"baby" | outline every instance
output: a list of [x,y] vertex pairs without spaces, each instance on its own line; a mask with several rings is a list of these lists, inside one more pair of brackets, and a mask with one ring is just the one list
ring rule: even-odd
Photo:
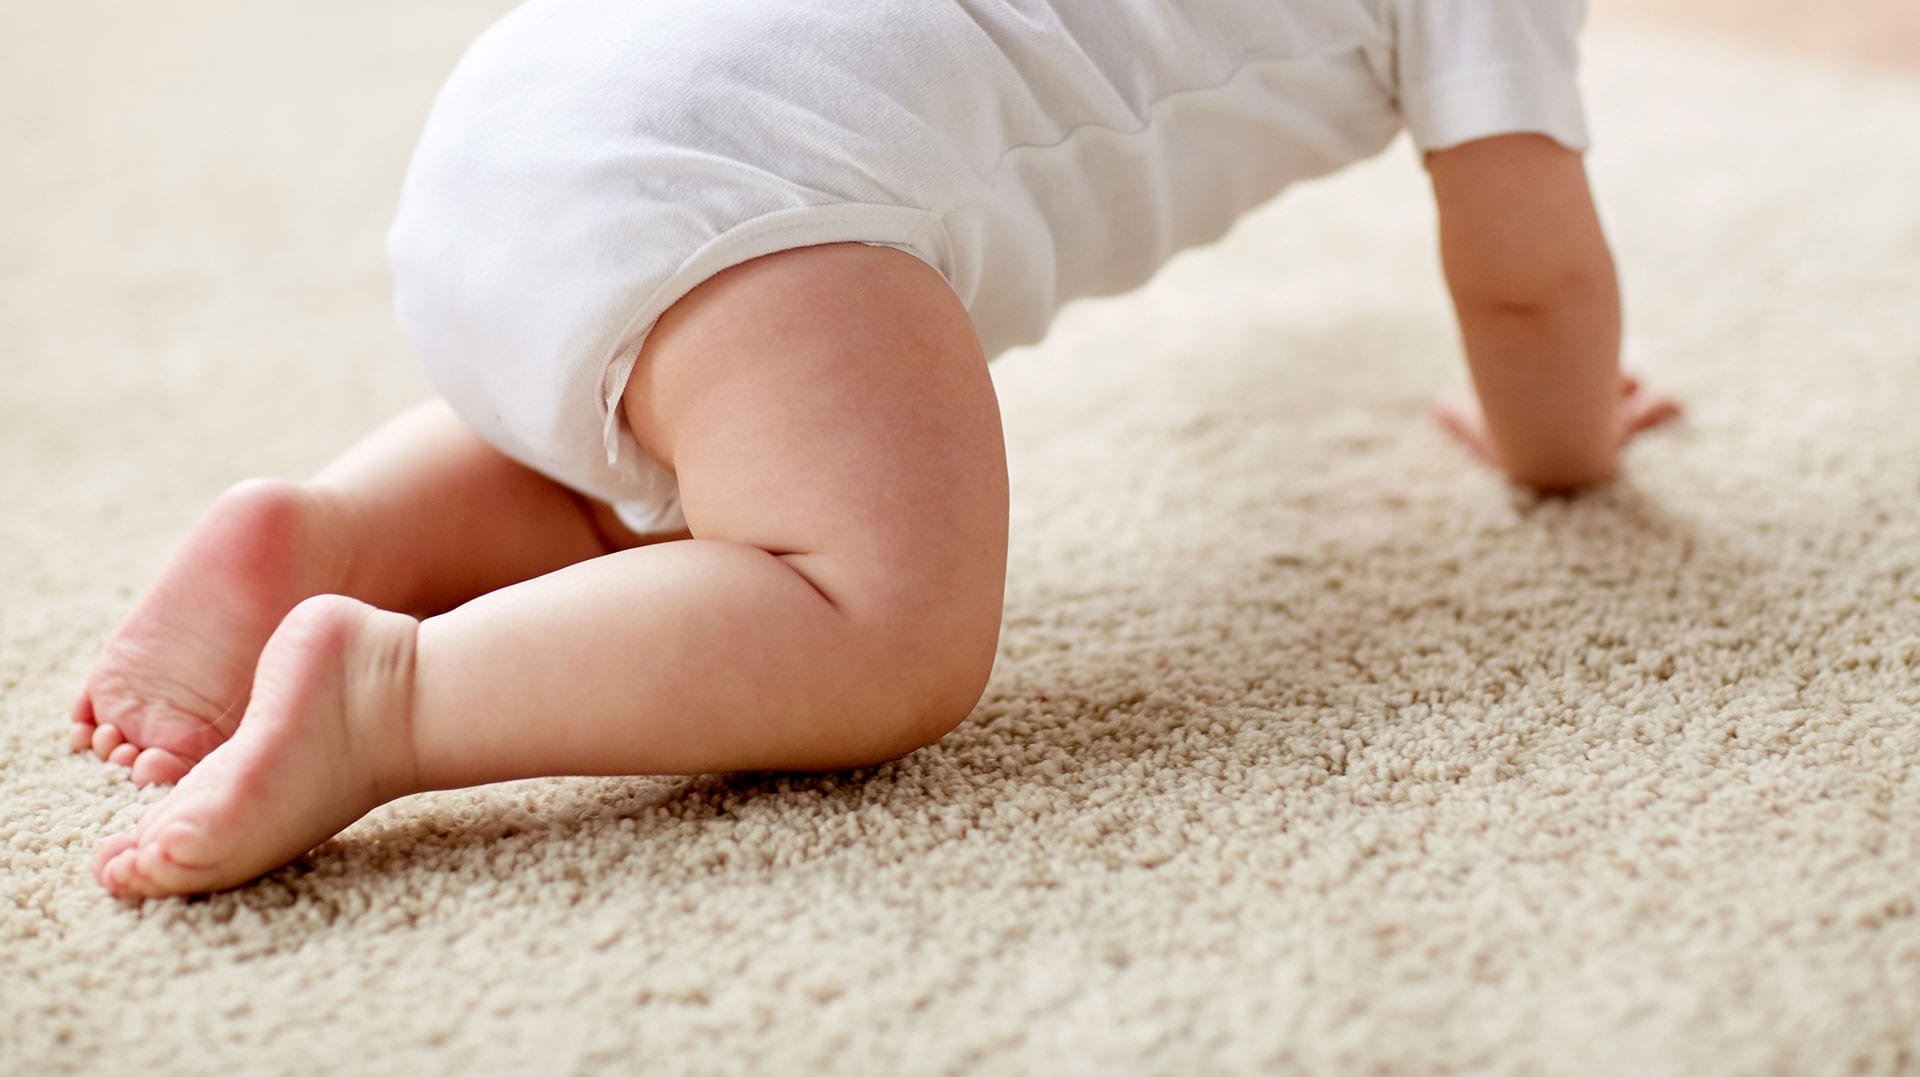
[[72,742],[173,791],[98,851],[96,878],[115,895],[141,897],[221,890],[286,864],[386,800],[526,776],[851,768],[895,758],[938,739],[966,717],[985,689],[1001,623],[1008,517],[1006,468],[988,357],[1039,337],[1064,301],[1135,287],[1176,251],[1209,240],[1292,182],[1378,153],[1405,127],[1427,163],[1439,209],[1441,251],[1479,401],[1442,404],[1437,417],[1486,461],[1525,485],[1563,490],[1607,478],[1626,439],[1677,412],[1619,372],[1619,293],[1581,162],[1587,138],[1575,79],[1578,0],[890,0],[852,5],[799,0],[531,0],[474,44],[437,100],[409,171],[390,241],[401,320],[442,399],[401,416],[307,483],[251,480],[222,495],[105,646],[72,712]]

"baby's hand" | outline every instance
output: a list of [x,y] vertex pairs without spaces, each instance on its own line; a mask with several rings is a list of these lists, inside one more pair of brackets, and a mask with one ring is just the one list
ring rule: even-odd
[[[1673,397],[1646,389],[1635,376],[1623,373],[1616,413],[1616,427],[1619,432],[1619,445],[1623,447],[1638,434],[1679,418],[1682,413],[1681,405]],[[1478,404],[1473,398],[1466,396],[1445,397],[1436,403],[1433,414],[1441,426],[1463,442],[1489,466],[1505,471]]]

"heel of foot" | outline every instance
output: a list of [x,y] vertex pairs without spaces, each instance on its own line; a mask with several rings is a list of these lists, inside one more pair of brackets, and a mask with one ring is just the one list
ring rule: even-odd
[[[257,478],[242,481],[223,492],[209,511],[206,526],[237,538],[230,548],[232,569],[256,580],[283,574],[289,557],[298,557],[304,577],[333,566],[334,559],[310,556],[315,545],[324,545],[324,509],[319,495],[304,485],[284,479]],[[304,579],[298,589],[310,593],[339,589],[329,577]]]
[[305,600],[290,613],[262,655],[261,678],[281,665],[280,653],[284,651],[303,668],[312,668],[312,658],[339,672],[342,713],[352,736],[374,768],[370,776],[374,793],[382,802],[420,791],[412,730],[412,706],[419,621],[408,615],[386,611],[343,595],[321,595]]

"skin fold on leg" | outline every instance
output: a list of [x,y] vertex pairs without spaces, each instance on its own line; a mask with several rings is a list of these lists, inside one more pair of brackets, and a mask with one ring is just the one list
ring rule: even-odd
[[[1001,615],[1007,538],[1006,469],[997,403],[972,326],[944,279],[914,257],[890,249],[838,244],[770,255],[718,275],[680,301],[655,327],[624,396],[624,412],[641,446],[677,473],[692,540],[623,551],[487,597],[421,627],[414,730],[422,785],[436,788],[541,773],[643,773],[826,768],[882,761],[937,738],[972,709],[989,673]],[[535,737],[524,733],[528,714],[551,715]]]
[[490,593],[422,623],[331,595],[302,604],[267,643],[254,696],[239,730],[128,833],[104,844],[95,871],[107,888],[128,897],[193,892],[233,886],[284,863],[383,801],[418,791],[532,776],[838,768],[889,760],[945,735],[977,702],[993,663],[1004,587],[1008,490],[998,411],[983,355],[959,301],[935,271],[898,250],[839,244],[772,255],[718,274],[673,307],[651,333],[622,408],[640,444],[678,474],[692,538],[611,552]]

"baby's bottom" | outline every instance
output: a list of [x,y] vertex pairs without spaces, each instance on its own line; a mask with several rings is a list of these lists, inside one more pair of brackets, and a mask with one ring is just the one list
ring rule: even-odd
[[134,767],[136,779],[180,781],[135,827],[103,844],[95,874],[115,894],[142,896],[215,890],[246,881],[299,855],[382,802],[416,792],[533,776],[840,768],[891,759],[941,737],[973,708],[992,665],[1003,595],[1007,514],[1004,454],[992,384],[966,314],[944,281],[920,260],[891,249],[839,244],[780,253],[719,273],[675,305],[651,332],[622,403],[640,445],[677,474],[690,537],[635,546],[579,497],[492,452],[438,408],[416,413],[368,440],[311,484],[247,486],[219,504],[110,641],[75,710],[74,743]]

